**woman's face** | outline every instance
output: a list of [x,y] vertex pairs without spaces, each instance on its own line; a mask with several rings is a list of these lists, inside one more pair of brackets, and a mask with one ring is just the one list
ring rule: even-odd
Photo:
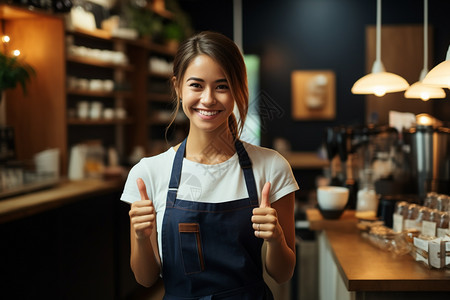
[[190,64],[186,70],[181,86],[181,94],[183,111],[190,120],[190,130],[198,130],[210,133],[215,132],[219,133],[223,130],[228,130],[228,118],[233,111],[234,105],[234,100],[224,73],[220,65],[207,55],[198,55]]

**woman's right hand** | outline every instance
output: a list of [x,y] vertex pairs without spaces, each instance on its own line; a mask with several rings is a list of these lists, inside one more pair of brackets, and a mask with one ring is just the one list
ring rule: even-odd
[[129,212],[130,219],[132,227],[135,233],[136,239],[143,239],[148,238],[151,236],[154,226],[156,218],[156,215],[153,203],[149,198],[147,194],[146,187],[144,182],[141,178],[137,178],[137,183],[141,198],[141,201],[136,201],[131,204],[131,208]]

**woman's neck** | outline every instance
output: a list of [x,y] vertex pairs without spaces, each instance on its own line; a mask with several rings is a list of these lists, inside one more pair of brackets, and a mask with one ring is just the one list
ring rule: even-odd
[[187,139],[186,152],[186,158],[192,161],[204,164],[216,164],[221,163],[229,159],[229,158],[235,154],[234,139],[230,132],[228,131],[223,131],[219,134],[215,133],[209,133],[195,134],[190,131]]

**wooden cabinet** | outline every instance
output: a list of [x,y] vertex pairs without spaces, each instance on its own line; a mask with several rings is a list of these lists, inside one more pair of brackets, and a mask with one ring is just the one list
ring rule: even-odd
[[[4,21],[3,31],[10,36],[14,47],[21,49],[26,61],[35,68],[37,74],[28,86],[28,94],[23,95],[20,89],[8,91],[6,97],[7,124],[13,126],[15,130],[17,156],[18,160],[31,160],[34,154],[49,148],[59,148],[61,155],[61,175],[66,176],[68,167],[69,151],[73,145],[88,140],[100,140],[105,148],[111,146],[116,148],[122,161],[126,162],[127,158],[136,146],[142,146],[146,155],[161,151],[161,144],[165,145],[165,129],[168,123],[172,107],[169,85],[170,73],[165,73],[150,71],[149,66],[150,59],[156,57],[170,64],[175,53],[168,47],[141,40],[129,40],[110,37],[102,31],[88,32],[79,30],[67,31],[63,17],[6,5],[0,5],[0,18]],[[93,103],[101,104],[101,114],[94,118],[79,116],[78,107],[82,101],[91,107]],[[83,55],[87,48],[97,52],[104,51],[123,53],[125,60],[105,60],[103,56]],[[98,88],[98,84],[108,82],[108,89]],[[73,45],[85,47],[80,51],[74,50]],[[169,132],[169,138],[176,136],[175,132]],[[178,123],[183,124],[184,119],[180,118]],[[115,114],[120,110],[123,114]]]
[[[37,74],[31,81],[27,88],[28,92],[25,96],[21,89],[7,90],[5,94],[6,116],[6,124],[14,127],[16,144],[16,152],[19,160],[31,160],[34,154],[49,148],[59,148],[62,162],[67,161],[67,130],[66,126],[65,101],[66,90],[65,85],[65,73],[64,20],[56,16],[20,9],[13,8],[6,5],[0,5],[0,16],[3,26],[2,33],[10,36],[10,49],[20,49],[22,57],[33,66]],[[62,163],[61,170],[63,174],[67,171],[66,164]]]

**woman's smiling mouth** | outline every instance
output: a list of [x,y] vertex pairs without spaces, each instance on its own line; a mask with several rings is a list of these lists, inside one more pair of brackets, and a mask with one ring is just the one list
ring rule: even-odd
[[220,111],[218,110],[207,110],[197,109],[193,109],[200,114],[200,115],[209,117],[217,115]]

